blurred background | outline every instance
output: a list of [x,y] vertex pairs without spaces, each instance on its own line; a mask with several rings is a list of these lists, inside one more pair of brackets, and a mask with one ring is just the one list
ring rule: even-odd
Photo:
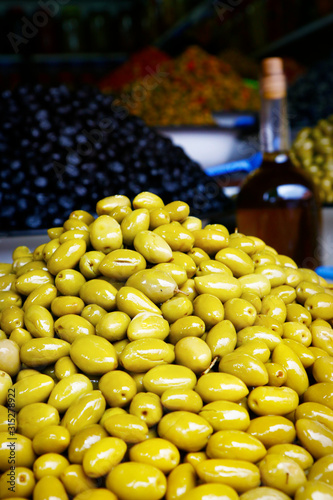
[[[258,166],[259,65],[262,59],[269,56],[282,56],[288,81],[288,102],[293,144],[293,161],[309,171],[319,187],[323,206],[330,207],[333,202],[333,109],[333,3],[329,0],[205,0],[0,0],[0,234],[13,234],[18,231],[35,231],[59,224],[75,208],[83,203],[85,209],[93,210],[97,199],[120,191],[131,196],[143,189],[158,192],[168,200],[179,198],[194,201],[194,211],[203,218],[222,221],[232,229],[234,222],[234,199],[248,171]],[[229,163],[246,160],[240,167],[228,169]]]

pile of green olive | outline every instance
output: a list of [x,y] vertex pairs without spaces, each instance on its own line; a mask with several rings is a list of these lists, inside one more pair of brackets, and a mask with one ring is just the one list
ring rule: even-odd
[[143,191],[131,202],[126,196],[111,196],[97,202],[97,218],[82,210],[73,211],[62,227],[48,229],[49,241],[31,251],[23,245],[13,251],[13,264],[0,264],[0,499],[73,500],[319,500],[333,499],[333,288],[312,270],[299,268],[291,258],[281,255],[258,238],[236,232],[232,234],[221,224],[202,226],[200,219],[190,216],[189,205],[180,201],[165,205],[155,194]]
[[322,203],[333,204],[333,115],[325,119],[319,120],[316,126],[312,128],[310,127],[303,128],[297,135],[293,143],[291,151],[291,158],[294,164],[303,168],[310,174],[318,188]]

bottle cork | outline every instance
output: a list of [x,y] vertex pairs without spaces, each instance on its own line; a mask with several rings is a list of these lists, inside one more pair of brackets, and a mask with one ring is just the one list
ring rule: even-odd
[[283,62],[281,58],[273,57],[275,58],[267,58],[262,61],[261,91],[263,98],[270,99],[278,99],[286,97],[287,88],[286,79],[283,70]]

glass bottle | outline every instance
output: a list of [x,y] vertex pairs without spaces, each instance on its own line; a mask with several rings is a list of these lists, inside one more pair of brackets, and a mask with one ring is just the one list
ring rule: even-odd
[[316,268],[320,263],[320,247],[321,211],[319,197],[311,178],[304,172],[293,165],[289,157],[290,144],[286,97],[286,81],[283,71],[283,63],[281,58],[270,58],[264,60],[262,66],[261,92],[262,100],[260,123],[260,143],[263,155],[263,161],[260,167],[246,178],[238,196],[236,214],[238,231],[245,234],[260,237],[269,245],[276,249],[280,254],[286,255],[294,259],[299,267]]

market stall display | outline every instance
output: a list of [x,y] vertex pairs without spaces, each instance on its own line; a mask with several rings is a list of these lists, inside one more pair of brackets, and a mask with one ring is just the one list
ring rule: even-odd
[[147,185],[157,194],[163,196],[167,202],[181,197],[192,204],[200,213],[222,212],[230,203],[221,190],[202,170],[197,163],[188,158],[180,147],[173,146],[171,140],[158,134],[137,117],[129,115],[127,109],[115,105],[114,99],[93,88],[82,88],[71,91],[65,86],[46,88],[39,85],[34,87],[19,87],[14,91],[3,91],[0,101],[0,146],[1,156],[0,189],[1,205],[0,209],[1,231],[45,228],[59,224],[63,216],[67,217],[79,201],[83,200],[83,209],[93,211],[96,200],[112,192],[133,196]]
[[[14,250],[12,264],[0,264],[0,472],[0,498],[12,497],[12,487],[18,497],[40,499],[51,493],[61,499],[154,500],[177,498],[180,489],[185,500],[219,496],[227,500],[252,500],[267,495],[278,500],[300,500],[332,497],[333,395],[333,292],[327,282],[311,270],[299,268],[288,256],[280,255],[258,238],[230,232],[221,224],[202,227],[200,220],[191,215],[189,204],[179,201],[168,204],[151,192],[141,192],[132,200],[120,195],[98,200],[95,217],[79,207],[65,221],[48,231],[49,241],[31,250],[23,245]],[[15,453],[15,467],[10,467],[13,449]]]
[[[245,84],[239,75],[235,73],[230,65],[217,57],[209,54],[197,46],[187,48],[179,57],[160,64],[156,80],[153,85],[145,87],[140,78],[123,88],[121,94],[118,98],[120,103],[128,108],[130,112],[143,118],[148,125],[155,126],[182,125],[200,125],[215,124],[211,112],[225,110],[259,110],[259,96],[258,91]],[[138,95],[137,99],[130,99],[134,96]]]
[[291,158],[295,165],[300,166],[312,177],[318,188],[322,203],[333,204],[333,144],[332,140],[333,136],[333,116],[330,116],[326,119],[320,119],[314,128],[307,127],[303,128],[297,135],[294,141],[291,152]]

